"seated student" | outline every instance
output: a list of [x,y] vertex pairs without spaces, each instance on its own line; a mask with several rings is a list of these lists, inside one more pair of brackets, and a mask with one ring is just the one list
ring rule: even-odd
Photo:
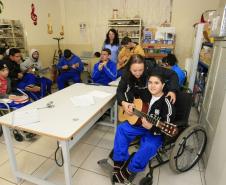
[[33,75],[37,78],[37,83],[41,84],[41,83],[46,85],[44,86],[43,84],[41,91],[43,91],[43,94],[51,94],[51,89],[52,81],[50,79],[43,77],[39,77],[38,73],[42,70],[41,62],[40,62],[39,58],[39,54],[38,50],[34,49],[31,49],[30,56],[25,61],[20,64],[20,68],[23,73],[29,73]]
[[19,49],[15,48],[11,48],[9,51],[9,57],[4,60],[3,60],[6,64],[9,70],[9,74],[8,77],[10,78],[11,82],[12,91],[15,92],[17,91],[17,88],[19,88],[27,91],[33,93],[35,93],[38,97],[39,99],[41,96],[41,88],[40,88],[36,79],[34,75],[30,74],[25,75],[21,72],[20,67],[21,57],[21,53]]
[[[9,109],[11,110],[15,110],[20,108],[30,103],[28,96],[24,95],[13,95],[11,91],[10,80],[6,77],[8,77],[9,71],[7,65],[3,62],[5,61],[0,61],[0,99],[9,99],[5,101],[2,100],[4,103],[0,103],[0,108],[4,110],[7,108],[11,108]],[[14,136],[17,141],[22,141],[24,136],[25,140],[26,139],[30,140],[31,139],[36,135],[28,132],[24,132],[16,130],[13,130],[13,132]],[[5,104],[9,105],[6,108],[6,105]],[[1,136],[1,132],[0,134]]]
[[[164,135],[157,127],[150,122],[143,118],[142,117],[140,124],[132,125],[127,121],[123,122],[117,126],[117,129],[114,142],[113,156],[114,166],[113,176],[112,178],[113,182],[126,183],[130,182],[131,183],[137,173],[145,170],[149,160],[155,156],[159,148],[162,144]],[[170,102],[168,98],[166,98],[163,92],[163,88],[165,84],[163,77],[157,73],[153,73],[148,79],[148,89],[142,99],[142,101],[149,104],[148,109],[148,115],[153,114],[159,116],[161,121],[164,121],[170,123],[173,119],[175,115],[175,111],[174,107]],[[128,149],[129,145],[138,135],[141,139],[140,142],[140,146],[138,150],[132,158],[128,162],[129,156]],[[132,113],[133,105],[130,108]]]
[[139,45],[137,43],[133,42],[132,41],[129,37],[124,37],[121,42],[121,45],[122,47],[119,53],[118,58],[117,68],[118,70],[123,68],[127,63],[130,57],[135,54],[139,54],[144,57],[145,55],[143,48]]
[[20,69],[21,53],[19,49],[15,48],[12,48],[7,51],[9,52],[8,57],[4,58],[3,60],[6,64],[9,70],[9,73],[8,77],[10,78],[11,82],[12,91],[16,91],[17,86],[18,82],[22,80],[23,76],[23,74]]
[[9,79],[7,78],[9,73],[9,71],[7,65],[2,61],[0,61],[0,99],[8,99],[13,101],[8,103],[9,107],[13,109],[20,108],[22,106],[23,106],[28,103],[28,97],[24,95],[20,96],[18,96],[11,94],[11,88]]
[[60,72],[60,74],[57,79],[58,89],[60,90],[64,88],[66,83],[70,80],[72,80],[76,83],[81,82],[80,75],[83,70],[84,70],[84,66],[80,58],[74,54],[68,49],[65,49],[64,51],[64,55],[60,58],[59,62],[57,65],[57,67]]
[[176,72],[177,76],[178,76],[179,82],[180,87],[181,87],[185,84],[184,83],[186,77],[184,72],[177,64],[177,59],[175,55],[173,54],[168,54],[167,56],[162,59],[162,66],[166,68],[170,69]]
[[110,59],[111,54],[111,50],[107,48],[103,48],[101,53],[100,60],[99,62],[94,65],[94,67],[92,75],[92,79],[94,83],[97,83],[103,85],[107,85],[112,81],[116,80],[117,76],[117,74],[116,63],[111,60]]
[[4,58],[6,49],[4,48],[0,48],[0,60],[2,60]]

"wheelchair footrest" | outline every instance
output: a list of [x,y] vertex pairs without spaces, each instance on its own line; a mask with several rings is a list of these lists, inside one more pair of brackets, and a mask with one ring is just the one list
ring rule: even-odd
[[144,177],[144,179],[143,177],[139,183],[139,185],[152,185],[153,183],[153,177]]
[[100,160],[97,162],[100,167],[106,170],[110,173],[112,173],[113,169],[113,167],[108,161],[108,159],[103,159],[101,160]]

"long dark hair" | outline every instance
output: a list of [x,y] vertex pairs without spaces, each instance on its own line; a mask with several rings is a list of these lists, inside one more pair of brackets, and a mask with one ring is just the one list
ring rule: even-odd
[[[105,38],[104,44],[119,45],[119,40],[118,33],[115,29],[111,28],[111,30],[110,28],[106,35],[106,40]],[[114,41],[113,39],[113,43],[110,43],[109,33],[112,32],[113,32],[115,36]]]
[[140,79],[142,79],[146,81],[146,64],[143,56],[138,54],[135,54],[131,56],[128,62],[125,67],[125,71],[126,71],[129,77],[129,81],[133,83],[137,80],[133,75],[130,70],[132,64],[136,64],[134,63],[140,64],[144,64],[144,72],[141,76]]

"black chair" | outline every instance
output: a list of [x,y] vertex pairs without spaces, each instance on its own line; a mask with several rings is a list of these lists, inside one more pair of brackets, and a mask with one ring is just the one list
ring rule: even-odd
[[[188,120],[192,104],[192,93],[181,92],[177,94],[177,100],[175,104],[176,110],[176,115],[174,124],[178,125],[179,132],[178,136],[174,138],[166,137],[163,145],[158,151],[156,156],[149,161],[149,171],[144,178],[141,178],[140,185],[151,185],[153,180],[153,170],[158,167],[164,164],[169,162],[169,166],[174,172],[179,173],[185,172],[192,168],[200,159],[205,149],[207,141],[207,138],[205,130],[203,127],[197,124],[191,125]],[[108,163],[108,159],[103,159],[97,162],[102,167],[111,171],[113,167]],[[132,146],[136,145],[139,146],[139,141],[129,145]],[[113,150],[108,157],[112,158]],[[153,161],[155,161],[155,165],[152,165]]]

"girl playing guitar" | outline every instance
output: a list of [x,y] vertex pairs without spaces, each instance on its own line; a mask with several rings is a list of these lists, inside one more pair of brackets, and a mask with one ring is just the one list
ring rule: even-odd
[[[113,153],[114,168],[113,172],[112,181],[115,183],[124,183],[126,184],[131,183],[137,173],[143,171],[151,158],[155,156],[160,146],[162,145],[164,136],[163,132],[158,128],[144,118],[141,118],[141,125],[132,125],[127,120],[118,125],[115,137]],[[160,120],[169,123],[174,119],[175,111],[174,107],[164,93],[163,90],[165,83],[164,78],[158,73],[152,73],[148,79],[147,86],[149,90],[144,90],[140,97],[142,101],[149,104],[147,114],[149,115],[153,114],[157,115],[162,118]],[[141,137],[139,150],[135,154],[128,162],[129,156],[128,149],[129,145],[137,136]],[[132,72],[142,66],[135,66],[137,65],[145,65],[138,60],[142,60],[142,58],[136,57],[131,57],[130,62],[133,62],[134,66],[131,64]],[[130,103],[128,114],[133,114],[133,109],[134,105]]]

